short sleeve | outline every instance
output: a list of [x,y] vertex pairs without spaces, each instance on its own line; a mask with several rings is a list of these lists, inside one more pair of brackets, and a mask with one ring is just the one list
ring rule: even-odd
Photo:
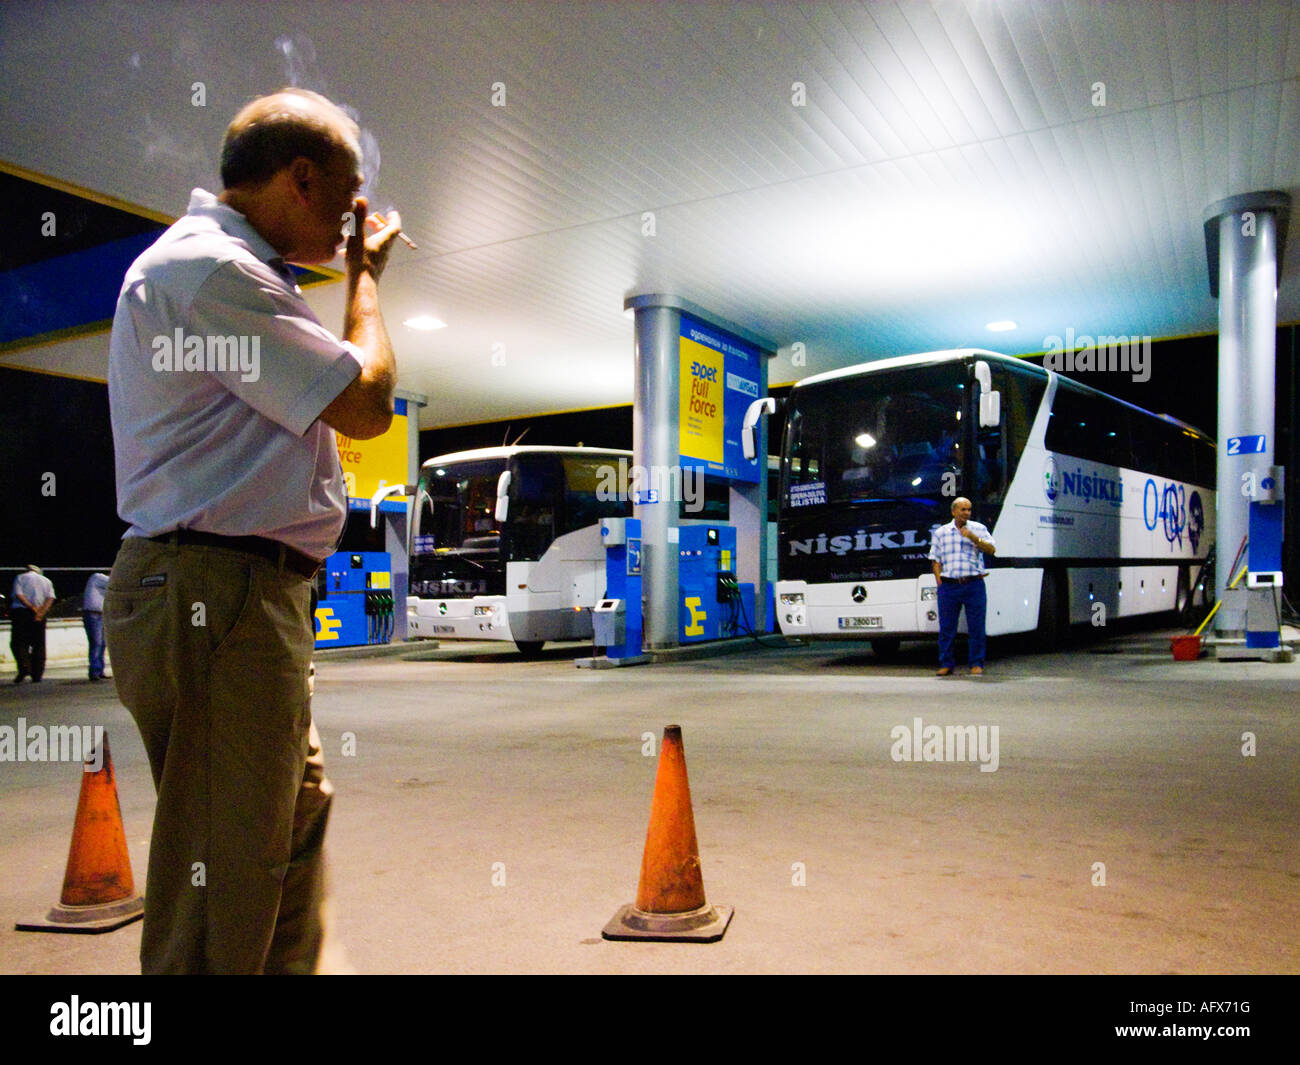
[[260,413],[296,435],[303,436],[325,408],[359,375],[364,357],[356,346],[341,340],[323,326],[298,294],[290,290],[272,268],[264,263],[233,260],[222,263],[200,287],[191,306],[185,344],[194,345],[193,337],[199,337],[207,364],[221,384]]

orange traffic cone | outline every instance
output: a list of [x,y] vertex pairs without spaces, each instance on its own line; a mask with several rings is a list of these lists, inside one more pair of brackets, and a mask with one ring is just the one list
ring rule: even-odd
[[[100,933],[112,931],[143,916],[143,899],[135,891],[106,734],[103,738],[103,761],[98,771],[84,770],[61,898],[44,919],[15,925],[17,930],[80,933]],[[88,766],[98,763],[98,752],[91,752],[87,759]]]
[[735,911],[729,907],[713,907],[707,904],[703,884],[680,726],[671,724],[664,731],[639,884],[635,904],[622,906],[601,933],[605,939],[716,942],[722,938]]

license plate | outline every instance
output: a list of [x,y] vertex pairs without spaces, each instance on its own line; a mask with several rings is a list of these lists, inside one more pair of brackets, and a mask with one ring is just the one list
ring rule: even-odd
[[843,629],[878,629],[883,628],[883,616],[840,616],[838,620],[838,628]]
[[431,627],[433,632],[437,634],[453,634],[457,631],[454,626],[442,625],[433,625]]

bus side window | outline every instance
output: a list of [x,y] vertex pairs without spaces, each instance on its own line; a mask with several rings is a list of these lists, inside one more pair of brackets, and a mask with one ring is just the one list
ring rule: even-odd
[[1004,499],[1009,478],[1007,467],[1007,442],[1010,426],[1020,412],[1015,410],[1018,399],[1023,401],[1023,396],[1018,396],[1011,376],[999,367],[993,371],[993,387],[1002,394],[1002,421],[997,427],[980,428],[977,433],[975,453],[973,457],[974,493],[980,503],[986,505],[1000,505]]
[[995,387],[1002,392],[1002,421],[1003,489],[1013,481],[1020,459],[1028,442],[1031,430],[1041,404],[1046,386],[1045,380],[1029,373],[1009,371],[999,367],[994,376]]
[[982,429],[977,439],[974,476],[975,483],[974,490],[980,502],[984,504],[1001,504],[1005,493],[1004,433],[1000,427]]

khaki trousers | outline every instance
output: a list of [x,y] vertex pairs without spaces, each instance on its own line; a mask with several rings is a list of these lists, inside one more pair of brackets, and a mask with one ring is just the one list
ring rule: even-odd
[[312,722],[307,677],[314,639],[309,610],[310,581],[255,556],[225,548],[168,544],[127,537],[119,552],[105,597],[104,622],[119,697],[138,724],[158,793],[148,867],[141,953],[143,973],[312,973],[321,949],[324,884],[323,841],[333,788],[324,776],[319,740]]

